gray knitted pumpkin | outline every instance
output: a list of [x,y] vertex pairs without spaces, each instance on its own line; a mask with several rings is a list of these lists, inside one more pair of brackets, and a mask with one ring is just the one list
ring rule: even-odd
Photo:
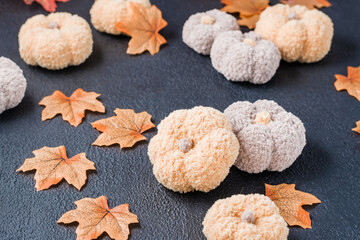
[[239,30],[239,26],[236,20],[236,18],[231,15],[216,9],[214,9],[209,11],[195,14],[189,17],[189,18],[185,23],[183,29],[183,41],[191,48],[197,52],[204,55],[209,55],[210,53],[211,47],[215,38],[219,33],[232,30]]
[[279,65],[281,58],[280,52],[273,42],[263,39],[259,35],[254,32],[249,32],[244,34],[240,31],[229,31],[220,34],[216,37],[211,50],[211,60],[214,68],[225,76],[228,80],[240,82],[247,81],[256,84],[262,84],[268,82],[274,75]]
[[233,126],[233,131],[239,140],[240,146],[239,155],[234,165],[240,169],[249,173],[258,173],[265,170],[274,171],[282,171],[291,166],[296,159],[301,153],[306,143],[305,132],[304,126],[300,119],[291,113],[287,112],[280,106],[276,102],[267,100],[259,100],[254,103],[243,101],[236,102],[232,104],[224,111],[225,115],[229,118]]
[[0,57],[0,115],[4,111],[15,107],[21,102],[24,96],[26,88],[26,80],[23,74],[23,72],[18,65],[11,60],[5,57]]

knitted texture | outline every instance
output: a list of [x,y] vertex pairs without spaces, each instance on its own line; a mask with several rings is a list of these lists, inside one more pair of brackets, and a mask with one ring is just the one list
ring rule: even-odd
[[291,166],[296,159],[301,153],[306,143],[305,132],[304,126],[300,119],[295,116],[291,113],[287,112],[274,101],[264,100],[259,100],[254,103],[238,101],[232,104],[223,112],[230,120],[233,126],[233,131],[236,135],[240,144],[239,154],[234,166],[249,173],[258,173],[265,170],[274,171],[282,171]]
[[24,96],[26,88],[26,80],[23,75],[23,71],[14,62],[9,59],[4,57],[0,57],[0,115],[4,111],[8,109],[16,107],[22,100]]
[[21,57],[27,64],[36,66],[37,65],[47,69],[56,70],[65,68],[72,65],[78,65],[84,62],[89,57],[92,52],[93,46],[92,34],[89,24],[82,18],[76,15],[72,15],[68,13],[53,13],[47,16],[41,15],[37,15],[28,19],[22,26],[19,33],[19,49]]
[[118,35],[122,33],[115,28],[116,22],[120,22],[127,14],[130,10],[129,5],[130,2],[134,2],[139,3],[143,5],[148,8],[152,6],[149,0],[95,0],[94,4],[90,10],[91,22],[96,29],[101,32],[105,32],[109,34]]
[[[289,232],[287,225],[283,218],[279,214],[279,209],[268,197],[258,194],[243,195],[239,194],[228,198],[216,201],[208,211],[203,221],[203,232],[208,240],[286,240]],[[253,223],[244,220],[243,213],[248,214],[249,210],[254,214],[255,221]]]
[[189,18],[185,23],[183,27],[183,31],[182,35],[184,43],[197,52],[204,55],[209,55],[213,43],[216,36],[220,33],[226,31],[235,30],[239,30],[239,26],[236,20],[236,18],[231,15],[216,9],[205,12],[197,13],[189,17]]
[[259,35],[254,32],[250,32],[243,34],[239,31],[229,31],[220,34],[216,37],[211,50],[211,60],[214,68],[225,76],[228,80],[240,82],[248,81],[255,84],[262,84],[267,82],[272,78],[280,64],[281,56],[277,47],[270,41],[262,39]]
[[199,106],[189,110],[178,110],[173,112],[158,125],[158,133],[150,141],[148,148],[148,155],[153,166],[153,172],[158,181],[171,190],[183,193],[196,190],[199,191],[207,192],[217,187],[225,178],[228,174],[230,168],[234,163],[239,151],[239,144],[235,136],[231,130],[231,124],[224,114],[212,108]]
[[303,6],[297,5],[291,7],[287,5],[279,4],[267,8],[261,13],[260,18],[256,25],[255,32],[259,33],[264,38],[273,41],[280,50],[283,58],[285,61],[292,62],[296,61],[309,63],[318,61],[325,57],[330,50],[333,34],[333,24],[331,19],[324,13],[316,9],[310,10]]

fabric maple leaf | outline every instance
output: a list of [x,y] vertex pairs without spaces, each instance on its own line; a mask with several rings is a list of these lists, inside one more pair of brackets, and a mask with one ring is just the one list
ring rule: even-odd
[[352,128],[352,130],[358,133],[360,133],[360,121],[357,121],[356,123],[356,127],[354,128]]
[[35,1],[39,3],[46,11],[51,12],[55,12],[57,7],[56,1],[57,2],[67,2],[70,0],[24,0],[24,2],[28,5],[32,4]]
[[123,204],[111,209],[109,208],[105,195],[95,199],[91,198],[85,198],[75,202],[77,209],[66,212],[57,222],[67,224],[75,222],[80,223],[76,230],[77,240],[86,240],[95,239],[105,232],[113,239],[118,240],[127,240],[130,233],[129,228],[129,224],[138,222],[137,216],[129,211],[129,207],[128,204]]
[[46,107],[42,112],[42,121],[54,118],[57,114],[61,114],[64,120],[69,122],[72,125],[76,127],[81,123],[83,118],[85,115],[85,110],[89,110],[104,113],[105,109],[104,105],[99,101],[95,99],[101,95],[94,92],[86,92],[79,87],[69,98],[60,91],[55,91],[52,95],[45,97],[40,101],[39,105],[43,105]]
[[35,186],[38,191],[47,189],[51,186],[59,183],[63,178],[70,184],[74,186],[79,190],[85,183],[87,178],[86,171],[89,170],[96,170],[94,163],[86,158],[85,153],[81,153],[69,159],[66,154],[65,146],[60,146],[54,148],[44,147],[40,149],[33,151],[34,158],[25,159],[24,164],[18,169],[16,171],[21,171],[25,172],[27,171],[36,170],[35,176],[36,184]]
[[330,7],[331,5],[331,3],[326,0],[280,0],[281,3],[287,4],[291,6],[296,5],[301,5],[305,6],[310,9],[314,9],[315,7],[319,8],[326,7]]
[[167,42],[165,38],[159,34],[160,30],[167,26],[167,22],[162,18],[162,14],[160,10],[154,5],[149,8],[145,8],[142,4],[130,2],[130,6],[131,11],[127,11],[130,15],[121,19],[124,19],[116,24],[116,28],[120,31],[131,36],[127,51],[128,54],[140,54],[147,50],[153,55],[159,51],[161,45]]
[[358,67],[350,67],[349,65],[348,70],[348,76],[344,76],[339,74],[335,74],[335,78],[337,79],[334,84],[335,87],[337,91],[346,90],[347,90],[348,94],[354,97],[358,100],[360,101],[360,66]]
[[151,115],[146,112],[136,113],[131,109],[115,109],[116,116],[96,121],[90,124],[95,128],[101,132],[103,132],[96,140],[92,145],[103,146],[109,146],[115,144],[119,144],[121,148],[132,147],[136,142],[147,139],[140,133],[142,133],[156,126],[151,122]]
[[239,13],[243,16],[247,16],[248,17],[252,16],[256,14],[260,14],[265,8],[269,6],[269,0],[222,0],[221,2],[226,5],[225,7],[220,10],[225,11],[230,13],[234,13],[238,12]]
[[265,184],[265,191],[267,196],[276,204],[280,211],[280,214],[289,225],[292,226],[297,225],[305,229],[307,228],[311,228],[311,221],[309,213],[302,208],[302,205],[310,205],[320,203],[322,202],[319,199],[312,195],[301,191],[295,190],[295,184],[287,184],[283,183],[283,184],[273,186],[271,185]]
[[259,20],[260,16],[260,14],[256,14],[254,15],[249,17],[247,16],[242,16],[240,17],[242,18],[237,21],[239,25],[248,27],[250,29],[254,29],[258,20]]

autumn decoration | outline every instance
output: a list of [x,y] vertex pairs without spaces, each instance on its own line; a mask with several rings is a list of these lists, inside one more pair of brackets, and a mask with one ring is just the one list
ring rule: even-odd
[[126,148],[134,146],[135,143],[147,139],[141,134],[144,132],[156,126],[151,122],[151,115],[146,112],[136,113],[131,109],[118,109],[118,108],[114,110],[116,116],[96,121],[90,124],[102,133],[96,140],[92,145],[103,146],[109,146],[115,144],[119,144],[121,148]]
[[213,9],[205,12],[199,12],[192,15],[188,18],[184,24],[182,32],[182,38],[184,43],[189,47],[198,53],[205,55],[209,55],[213,44],[218,35],[225,32],[230,31],[240,30],[240,28],[235,17],[225,12],[221,11],[217,9]]
[[79,190],[80,190],[85,183],[87,178],[86,172],[89,170],[95,170],[94,163],[86,158],[85,153],[81,153],[69,159],[67,156],[66,151],[64,146],[60,146],[54,148],[46,147],[33,151],[35,157],[26,159],[24,163],[20,168],[15,171],[19,172],[20,171],[25,172],[29,171],[36,170],[35,177],[36,184],[35,186],[38,191],[47,189],[53,185],[58,184],[64,178],[68,183],[72,185]]
[[77,66],[85,62],[93,52],[93,38],[90,26],[85,19],[75,14],[74,15],[66,12],[58,12],[47,15],[40,14],[30,17],[26,21],[21,27],[18,35],[19,51],[21,57],[28,65],[35,66],[39,66],[46,69],[53,70],[58,70],[66,68],[70,66]]
[[353,67],[349,66],[348,69],[348,75],[346,76],[338,74],[335,74],[336,81],[335,81],[334,85],[337,91],[346,90],[347,90],[348,94],[354,97],[358,100],[360,101],[360,66],[358,67]]
[[356,123],[356,127],[354,128],[352,128],[352,130],[358,133],[360,133],[360,121],[357,121]]
[[[220,73],[224,75],[227,80],[238,82],[249,82],[255,84],[263,84],[271,80],[280,65],[281,56],[280,52],[273,42],[264,39],[259,35],[253,31],[247,32],[243,34],[241,31],[229,31],[218,34],[211,48],[210,56],[213,67]],[[233,64],[229,64],[230,61]]]
[[329,52],[331,47],[334,31],[333,23],[330,17],[321,11],[316,9],[311,10],[303,6],[298,5],[292,6],[281,4],[277,4],[267,8],[261,13],[259,21],[256,24],[255,32],[259,34],[265,39],[272,41],[279,49],[282,55],[282,59],[288,62],[292,62],[296,61],[308,63],[316,62],[322,60]]
[[157,180],[167,188],[176,192],[185,193],[195,191],[209,192],[219,186],[229,173],[230,168],[234,164],[239,152],[239,143],[235,135],[232,131],[232,126],[230,121],[222,112],[210,107],[197,106],[191,109],[181,109],[174,111],[161,121],[158,127],[158,133],[150,140],[148,148],[148,154],[150,161],[153,166],[153,172]]
[[224,199],[220,199],[215,202],[207,212],[203,221],[203,232],[207,239],[208,240],[287,240],[289,232],[288,226],[281,215],[280,217],[278,206],[267,197],[261,194],[247,194],[249,195],[238,194]]
[[226,5],[225,7],[220,10],[225,11],[231,13],[239,13],[246,16],[250,16],[255,14],[257,13],[261,13],[269,4],[269,0],[222,0],[221,2]]
[[287,4],[291,6],[296,5],[301,5],[305,6],[310,9],[318,8],[329,7],[331,6],[331,3],[326,0],[280,0],[281,3]]
[[250,29],[254,29],[258,20],[259,20],[260,16],[259,14],[256,14],[249,17],[245,16],[242,16],[242,18],[238,20],[237,21],[240,26],[245,26],[249,28]]
[[23,74],[23,70],[14,62],[10,59],[2,56],[0,58],[0,114],[7,110],[15,107],[19,105],[22,100],[23,100],[27,86],[27,81]]
[[70,0],[24,0],[24,1],[27,5],[31,5],[34,1],[40,4],[46,11],[51,12],[55,12],[57,6],[56,2],[67,2]]
[[45,97],[40,101],[39,105],[43,105],[46,107],[42,112],[42,121],[54,118],[57,114],[61,114],[63,119],[68,122],[72,125],[76,127],[81,123],[83,118],[85,115],[85,110],[87,110],[104,113],[105,109],[104,105],[96,99],[101,95],[94,92],[86,92],[79,87],[69,98],[60,91],[55,91],[52,95]]
[[226,6],[220,10],[225,11],[231,13],[239,13],[241,19],[237,20],[239,25],[248,27],[250,29],[254,29],[257,21],[259,20],[259,17],[262,11],[269,6],[269,0],[222,0],[221,2]]
[[[199,107],[175,111],[161,122],[158,133],[149,143],[148,153],[156,179],[166,187],[174,191],[184,193],[196,190],[207,192],[217,187],[229,173],[229,168],[234,165],[240,169],[250,173],[258,173],[265,170],[282,171],[290,166],[302,152],[306,142],[304,125],[299,119],[272,101],[259,100],[253,104],[248,102],[236,102],[223,112],[207,107]],[[316,8],[331,7],[329,0],[279,0],[282,4],[268,7],[270,0],[220,0],[225,6],[220,10],[213,10],[191,16],[184,27],[184,42],[198,53],[211,56],[213,66],[230,81],[248,81],[259,85],[271,80],[278,67],[281,57],[286,61],[315,62],[320,60],[329,52],[333,35],[333,23],[329,17]],[[310,214],[303,209],[303,205],[320,204],[320,200],[313,195],[295,189],[295,184],[283,184],[276,185],[265,184],[265,196],[260,194],[238,195],[216,201],[207,213],[203,222],[205,235],[209,239],[239,238],[230,236],[241,236],[247,239],[286,239],[289,233],[288,226],[299,226],[305,229],[311,228]],[[55,13],[58,2],[67,2],[71,0],[22,0],[28,5],[37,2],[47,11],[53,13],[48,16],[38,15],[28,20],[21,29],[19,35],[20,56],[29,64],[55,70],[84,62],[92,54],[93,42],[91,30],[86,21],[66,13]],[[95,3],[90,12],[94,27],[99,31],[117,35],[124,34],[131,37],[126,53],[132,55],[142,54],[147,51],[152,55],[156,54],[167,41],[159,32],[169,24],[163,19],[161,10],[147,0],[120,0],[115,6],[111,1],[102,0]],[[139,222],[137,216],[129,210],[129,204],[123,204],[110,209],[106,195],[95,198],[85,198],[75,201],[76,208],[63,214],[57,223],[66,224],[77,222],[77,240],[87,240],[96,239],[105,234],[116,240],[127,240],[130,233],[129,225]],[[37,191],[46,190],[64,180],[79,190],[86,184],[88,171],[96,170],[94,162],[90,161],[83,152],[68,159],[65,146],[53,147],[44,147],[33,151],[34,157],[25,159],[23,164],[16,172],[35,171],[35,187]],[[101,133],[91,145],[108,146],[118,144],[122,148],[131,148],[138,142],[147,140],[143,133],[155,127],[148,112],[137,113],[132,109],[114,109],[114,116],[95,121],[90,124]],[[105,107],[98,99],[100,94],[79,88],[69,97],[58,90],[42,99],[38,104],[44,107],[41,116],[42,122],[61,114],[63,120],[76,127],[83,122],[86,110],[105,114]],[[360,102],[360,67],[349,67],[347,77],[336,73],[334,85],[337,91],[345,90]],[[33,45],[34,28],[38,29],[39,37],[49,33],[57,41],[52,41],[55,45],[68,46],[68,53],[65,58],[54,50],[53,46],[47,42],[37,53],[31,52]],[[68,40],[77,41],[70,33],[79,36],[84,45],[81,58],[76,60],[72,51],[81,49],[79,41],[68,45]],[[253,32],[242,34],[238,25],[257,29]],[[360,133],[360,120],[352,131]],[[48,62],[34,62],[35,55]],[[238,20],[226,13],[239,14]],[[254,76],[248,76],[248,69],[252,69]],[[263,136],[272,141],[264,144]],[[55,55],[46,58],[47,53]],[[67,27],[62,22],[72,25]]]
[[319,199],[312,195],[311,194],[295,190],[295,184],[286,184],[284,183],[279,185],[274,185],[265,184],[265,191],[267,196],[276,204],[280,211],[280,214],[290,226],[299,226],[305,229],[307,228],[311,228],[311,223],[310,214],[301,207],[304,205],[309,205],[321,203]]
[[58,221],[58,223],[71,224],[69,223],[78,222],[79,224],[76,230],[77,240],[87,240],[96,239],[105,232],[113,239],[118,240],[127,240],[130,233],[129,228],[129,224],[138,222],[137,216],[129,211],[129,204],[123,204],[111,209],[109,208],[106,196],[102,196],[98,198],[84,198],[75,202],[77,209],[66,212]]
[[245,101],[237,101],[225,109],[224,113],[233,124],[233,132],[235,133],[240,144],[239,154],[234,165],[241,170],[250,173],[259,173],[266,170],[279,172],[283,171],[292,165],[301,154],[306,144],[306,130],[302,121],[296,116],[282,107],[274,101],[263,99],[252,103]]
[[147,8],[151,6],[150,0],[138,0],[134,1],[124,0],[95,0],[90,10],[91,22],[96,30],[101,32],[105,32],[109,34],[118,35],[123,34],[117,30],[115,24],[121,20],[128,15],[129,6],[132,2],[136,2],[141,4]]
[[127,11],[128,16],[123,18],[116,25],[117,30],[131,36],[131,39],[128,46],[127,53],[133,55],[142,53],[147,50],[152,55],[160,51],[160,46],[167,42],[165,38],[161,35],[159,33],[160,30],[167,26],[167,22],[162,18],[162,13],[154,4],[149,8],[144,7],[142,4],[138,3],[131,2],[129,8],[130,6],[130,11]]

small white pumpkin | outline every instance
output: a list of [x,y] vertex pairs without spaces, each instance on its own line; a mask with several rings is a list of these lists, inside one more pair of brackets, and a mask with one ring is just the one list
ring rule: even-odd
[[21,69],[14,62],[9,59],[4,57],[0,57],[0,115],[4,111],[8,109],[16,107],[22,100],[24,96],[26,88],[26,80]]

